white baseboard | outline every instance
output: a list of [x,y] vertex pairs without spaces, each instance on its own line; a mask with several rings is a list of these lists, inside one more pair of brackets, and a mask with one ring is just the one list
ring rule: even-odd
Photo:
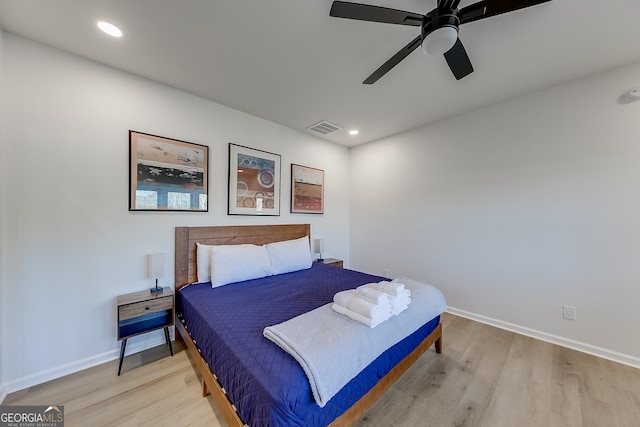
[[[0,391],[1,403],[8,394],[21,390],[96,366],[110,361],[119,359],[119,348],[107,352],[86,358],[46,370],[21,378],[4,382],[1,386]],[[165,340],[164,335],[158,336],[139,342],[134,342],[128,341],[126,349],[126,356],[128,356],[159,345],[165,344]],[[117,370],[114,370],[114,375],[117,375]],[[47,405],[47,402],[42,403]]]
[[575,350],[636,368],[640,369],[640,358],[635,357],[577,341],[554,335],[506,322],[462,310],[452,307],[448,307],[447,312],[462,317],[519,334]]

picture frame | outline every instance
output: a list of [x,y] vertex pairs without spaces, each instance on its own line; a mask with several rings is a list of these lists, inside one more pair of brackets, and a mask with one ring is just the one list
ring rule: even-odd
[[314,168],[295,164],[291,164],[291,213],[299,213],[324,214],[324,170]]
[[209,207],[208,190],[209,146],[202,145],[130,130],[129,135],[130,158],[129,165],[129,211],[167,211],[190,212],[207,212]]
[[228,215],[237,215],[280,216],[280,210],[281,155],[276,154],[231,143],[229,143],[229,172]]

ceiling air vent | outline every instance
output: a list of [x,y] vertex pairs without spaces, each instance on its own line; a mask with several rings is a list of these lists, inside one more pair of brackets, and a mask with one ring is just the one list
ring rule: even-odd
[[307,128],[307,130],[320,134],[324,136],[328,135],[341,129],[339,126],[323,120]]

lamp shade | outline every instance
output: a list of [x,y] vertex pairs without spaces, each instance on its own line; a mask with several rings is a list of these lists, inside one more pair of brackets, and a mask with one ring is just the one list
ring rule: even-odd
[[324,239],[320,238],[322,239],[314,239],[314,252],[316,253],[320,253],[324,252]]
[[148,256],[148,278],[154,279],[163,278],[165,269],[165,258],[164,254],[152,254]]
[[443,54],[449,51],[453,47],[457,40],[458,36],[458,31],[456,27],[452,26],[444,26],[436,29],[427,35],[422,44],[423,51],[430,55],[434,55]]

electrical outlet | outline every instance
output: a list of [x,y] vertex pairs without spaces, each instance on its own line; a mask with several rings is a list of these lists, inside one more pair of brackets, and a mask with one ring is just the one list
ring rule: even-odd
[[576,307],[567,305],[563,305],[563,317],[566,319],[572,320],[576,321]]
[[384,277],[389,278],[390,276],[390,270],[388,268],[384,268],[386,269],[383,269],[383,273]]

